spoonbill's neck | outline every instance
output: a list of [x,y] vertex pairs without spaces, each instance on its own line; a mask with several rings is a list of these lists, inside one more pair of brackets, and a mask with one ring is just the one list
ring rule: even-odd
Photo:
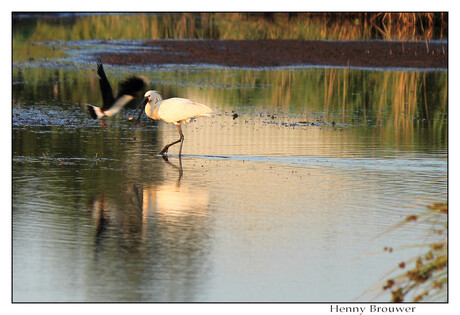
[[156,120],[161,118],[158,115],[158,109],[160,101],[155,105],[155,103],[153,107],[152,107],[151,103],[149,100],[147,104],[145,107],[145,113],[151,118]]

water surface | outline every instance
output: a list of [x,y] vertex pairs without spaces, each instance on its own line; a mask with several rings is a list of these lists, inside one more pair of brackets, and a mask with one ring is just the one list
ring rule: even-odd
[[[443,94],[431,94],[427,101],[419,82],[427,77],[437,82],[445,73],[381,72],[335,70],[338,76],[351,75],[351,81],[372,77],[378,82],[400,80],[402,88],[368,90],[364,84],[350,84],[345,96],[335,91],[324,93],[329,69],[281,70],[249,70],[182,67],[179,73],[166,69],[146,71],[154,87],[167,96],[181,95],[208,104],[215,109],[214,117],[198,119],[184,127],[185,141],[182,159],[177,158],[177,148],[171,147],[168,162],[157,156],[163,145],[178,138],[175,127],[144,117],[139,128],[127,120],[132,108],[109,120],[106,128],[91,120],[81,102],[101,103],[95,71],[89,66],[84,70],[13,69],[13,299],[17,301],[355,301],[395,265],[421,251],[412,249],[372,255],[387,246],[396,248],[416,243],[427,234],[426,227],[413,227],[389,231],[408,215],[423,209],[432,202],[446,199],[446,117]],[[129,68],[106,68],[113,84],[134,72]],[[318,91],[310,94],[296,86]],[[431,105],[427,112],[423,106],[425,102]]]

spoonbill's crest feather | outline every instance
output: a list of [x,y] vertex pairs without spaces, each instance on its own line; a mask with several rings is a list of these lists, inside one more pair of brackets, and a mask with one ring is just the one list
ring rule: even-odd
[[160,94],[156,91],[154,90],[150,90],[145,93],[144,97],[149,99],[150,103],[154,105],[158,103],[158,102],[162,100],[162,98]]

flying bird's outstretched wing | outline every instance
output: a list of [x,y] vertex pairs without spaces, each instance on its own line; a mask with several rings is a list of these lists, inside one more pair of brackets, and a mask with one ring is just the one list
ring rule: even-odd
[[120,83],[119,88],[119,92],[117,98],[113,104],[106,110],[104,112],[106,116],[112,116],[116,114],[141,91],[145,90],[146,84],[146,79],[136,76],[134,76]]
[[117,97],[117,98],[122,96],[123,95],[127,95],[136,96],[139,92],[144,90],[146,86],[146,79],[143,77],[138,76],[134,76],[124,81],[119,84],[119,91]]
[[102,65],[101,63],[97,63],[97,72],[100,78],[99,82],[100,84],[100,88],[102,96],[103,102],[102,110],[104,111],[109,109],[114,103],[115,102],[115,98],[114,98],[111,86],[107,78]]

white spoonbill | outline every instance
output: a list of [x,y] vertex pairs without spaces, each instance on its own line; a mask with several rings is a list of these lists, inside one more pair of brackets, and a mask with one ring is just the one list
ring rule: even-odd
[[[164,100],[158,92],[154,90],[150,90],[145,93],[144,98],[137,108],[135,112],[141,107],[141,112],[137,120],[139,123],[142,113],[142,109],[145,108],[145,113],[151,118],[156,120],[160,119],[165,121],[165,122],[174,124],[177,128],[180,136],[180,139],[165,146],[159,154],[163,155],[167,154],[169,147],[180,142],[179,156],[181,156],[182,148],[184,140],[184,136],[181,129],[181,124],[189,122],[192,118],[206,116],[210,116],[212,109],[206,105],[198,103],[188,99],[180,98],[172,98]],[[130,120],[134,118],[131,116]]]
[[105,117],[109,117],[116,114],[141,91],[145,89],[146,81],[143,77],[135,76],[131,77],[119,84],[119,91],[116,99],[113,94],[112,89],[104,71],[103,67],[101,63],[97,63],[97,72],[100,78],[99,81],[103,102],[103,106],[99,107],[87,104],[91,117],[95,119],[102,119],[102,126],[105,126]]

